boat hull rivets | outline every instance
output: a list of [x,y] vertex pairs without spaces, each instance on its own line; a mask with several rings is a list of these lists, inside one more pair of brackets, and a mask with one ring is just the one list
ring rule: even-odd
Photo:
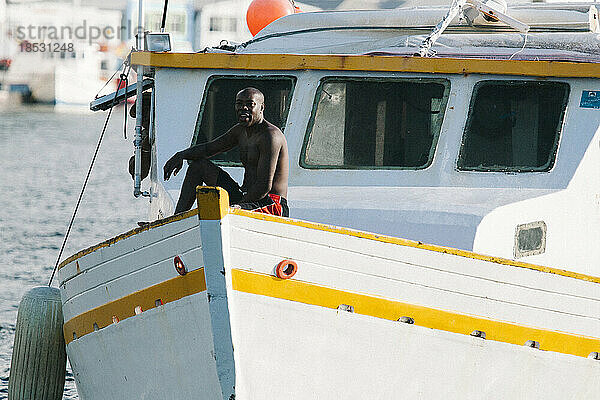
[[533,348],[538,349],[540,348],[540,343],[537,341],[531,340],[527,340],[524,345],[524,346]]
[[413,318],[407,316],[403,316],[396,321],[408,324],[414,324],[414,322],[415,322]]
[[474,331],[470,333],[470,336],[476,337],[484,339],[486,338],[486,333],[482,331],[476,330],[474,330]]
[[353,306],[344,304],[340,304],[337,308],[337,310],[342,311],[344,311],[352,313],[354,312],[354,308]]
[[596,360],[600,360],[600,353],[598,352],[591,352],[587,357],[587,358]]

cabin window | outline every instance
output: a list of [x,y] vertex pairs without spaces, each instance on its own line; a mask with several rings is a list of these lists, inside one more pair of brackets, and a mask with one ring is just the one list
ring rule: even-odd
[[[210,141],[220,136],[237,123],[236,115],[234,110],[235,96],[242,89],[248,87],[254,87],[260,90],[265,96],[265,106],[264,115],[266,120],[279,127],[283,133],[287,118],[295,81],[294,77],[281,76],[275,77],[245,77],[219,76],[212,78],[208,81],[196,126],[195,135],[192,145]],[[215,156],[211,159],[221,165],[240,166],[239,150],[235,148],[227,152]]]
[[446,79],[372,79],[328,78],[320,84],[301,157],[301,165],[306,168],[367,169],[424,169],[431,164],[446,107],[450,84]]
[[556,82],[492,81],[482,81],[475,86],[458,162],[458,170],[477,171],[495,171],[518,172],[549,171],[553,166],[569,92],[569,84]]

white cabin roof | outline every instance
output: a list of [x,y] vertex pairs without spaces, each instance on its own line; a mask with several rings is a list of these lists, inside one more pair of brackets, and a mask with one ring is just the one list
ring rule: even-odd
[[[430,28],[436,25],[446,14],[451,2],[446,6],[429,6],[380,10],[340,10],[293,14],[277,19],[258,33],[255,38],[259,38],[269,35],[287,33],[309,29],[344,27],[367,28],[384,27],[404,29],[413,28]],[[590,23],[588,14],[590,9],[595,3],[573,4],[514,5],[508,8],[506,14],[535,28],[569,30],[589,30]],[[487,22],[480,16],[475,19],[472,30],[509,28],[501,22]],[[469,27],[468,23],[458,15],[451,23],[449,27]]]
[[[251,40],[236,47],[235,52],[242,53],[327,54],[366,54],[413,55],[423,40],[446,14],[448,7],[417,7],[389,10],[345,11],[326,11],[295,14],[278,19],[263,29]],[[590,4],[551,4],[540,6],[531,5],[510,7],[507,12],[510,16],[531,26],[531,31],[526,34],[518,33],[500,22],[491,23],[478,16],[472,25],[457,17],[432,48],[436,55],[450,57],[464,57],[502,59],[544,59],[595,62],[600,62],[600,42],[598,38],[597,10]]]

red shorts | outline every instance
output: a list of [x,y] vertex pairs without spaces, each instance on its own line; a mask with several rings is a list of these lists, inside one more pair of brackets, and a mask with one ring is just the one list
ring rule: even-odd
[[261,199],[257,201],[253,202],[245,202],[237,204],[243,209],[255,212],[259,212],[267,214],[280,216],[289,217],[289,210],[286,199],[278,195],[274,194],[269,194]]

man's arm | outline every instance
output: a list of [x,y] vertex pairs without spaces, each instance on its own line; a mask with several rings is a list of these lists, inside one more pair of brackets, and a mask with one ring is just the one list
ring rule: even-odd
[[255,201],[263,198],[271,191],[280,151],[282,147],[282,138],[276,133],[271,130],[258,142],[259,158],[256,171],[256,180],[250,186],[246,194],[240,202],[249,201]]
[[230,150],[238,144],[238,137],[239,129],[236,125],[228,130],[226,133],[209,142],[196,145],[176,153],[164,164],[164,179],[167,180],[170,178],[171,174],[176,175],[182,167],[184,160],[197,160],[211,157],[217,154]]

